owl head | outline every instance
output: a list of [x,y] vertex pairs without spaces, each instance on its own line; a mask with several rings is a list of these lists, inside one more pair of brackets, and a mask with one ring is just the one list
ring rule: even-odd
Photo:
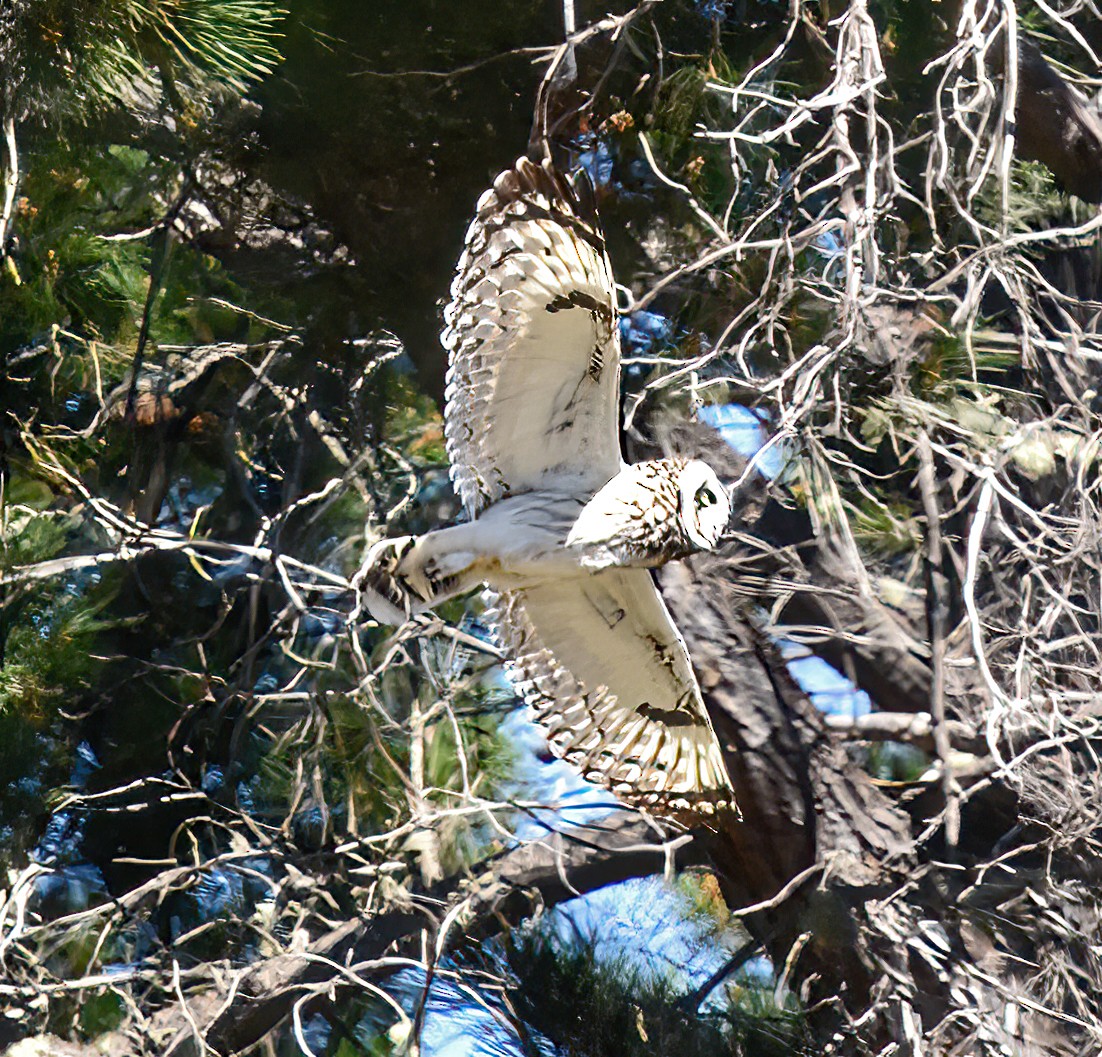
[[693,459],[687,462],[677,478],[679,493],[679,516],[684,531],[693,544],[703,550],[711,550],[716,547],[729,519],[731,510],[729,497],[714,470],[702,461]]
[[566,546],[579,548],[582,567],[598,569],[616,565],[656,566],[699,550],[714,550],[730,516],[730,501],[715,472],[703,461],[669,457],[629,465],[603,486],[583,508],[565,540]]

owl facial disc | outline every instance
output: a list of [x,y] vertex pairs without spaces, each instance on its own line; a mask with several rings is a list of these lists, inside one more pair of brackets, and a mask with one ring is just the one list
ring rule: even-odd
[[679,475],[680,516],[687,535],[694,545],[704,550],[711,550],[716,547],[730,517],[730,501],[726,491],[713,469],[701,460],[690,460]]

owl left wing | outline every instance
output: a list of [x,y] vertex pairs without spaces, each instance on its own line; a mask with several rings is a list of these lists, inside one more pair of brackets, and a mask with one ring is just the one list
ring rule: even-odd
[[523,158],[499,176],[479,201],[452,287],[441,340],[449,355],[445,415],[445,432],[452,479],[470,515],[505,496],[548,488],[594,492],[621,468],[618,411],[620,362],[615,287],[591,192],[583,181],[575,185],[549,163],[539,164]]
[[583,577],[561,579],[502,594],[490,613],[510,658],[515,687],[547,729],[552,750],[581,768],[585,776],[631,799],[668,808],[734,806],[730,782],[684,644],[647,570],[618,568]]

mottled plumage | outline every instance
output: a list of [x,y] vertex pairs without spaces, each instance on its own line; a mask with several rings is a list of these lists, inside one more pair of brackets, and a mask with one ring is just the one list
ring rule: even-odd
[[472,520],[415,538],[381,541],[368,552],[361,577],[367,607],[377,619],[395,623],[444,599],[485,583],[497,596],[488,613],[506,652],[516,688],[547,728],[552,749],[622,795],[667,808],[731,803],[731,788],[686,650],[648,570],[717,543],[730,513],[727,495],[713,470],[699,460],[664,459],[626,466],[621,457],[618,422],[620,358],[614,283],[590,197],[549,166],[522,159],[480,199],[458,266],[442,340],[449,354],[445,432],[453,482]]
[[442,341],[449,354],[445,432],[454,485],[472,517],[502,496],[544,488],[592,494],[618,472],[622,464],[618,430],[619,346],[614,286],[602,236],[570,183],[554,169],[522,159],[515,169],[502,173],[479,201],[453,281]]

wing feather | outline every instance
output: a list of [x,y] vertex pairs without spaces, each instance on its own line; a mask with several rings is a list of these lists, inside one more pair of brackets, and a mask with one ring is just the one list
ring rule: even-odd
[[734,803],[729,778],[684,645],[647,569],[610,569],[584,578],[566,578],[499,595],[489,614],[508,654],[515,687],[547,729],[552,751],[581,767],[586,776],[632,799],[674,808]]
[[621,464],[618,423],[619,347],[615,293],[609,260],[590,203],[552,166],[521,159],[480,199],[453,282],[442,341],[450,356],[446,392],[445,433],[453,483],[472,516],[504,496],[549,486],[596,490],[619,471]]

